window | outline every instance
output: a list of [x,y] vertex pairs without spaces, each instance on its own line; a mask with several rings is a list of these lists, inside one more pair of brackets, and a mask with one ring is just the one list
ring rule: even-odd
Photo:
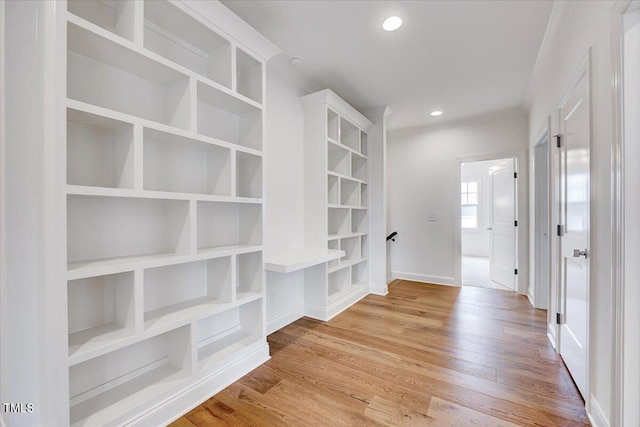
[[478,229],[478,190],[479,186],[477,181],[467,181],[461,183],[461,224],[463,229]]

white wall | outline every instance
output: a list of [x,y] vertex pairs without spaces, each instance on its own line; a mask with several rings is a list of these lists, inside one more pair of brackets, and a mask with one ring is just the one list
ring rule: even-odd
[[[546,125],[547,117],[551,116],[551,136],[558,132],[557,104],[559,100],[576,80],[580,65],[591,47],[592,51],[591,86],[592,121],[591,184],[590,301],[590,325],[589,394],[586,398],[588,410],[596,425],[608,425],[611,412],[611,320],[612,290],[611,187],[612,89],[611,25],[614,1],[591,1],[587,2],[556,2],[528,93],[529,117],[529,142],[532,147],[540,130]],[[554,319],[557,308],[557,264],[552,262],[551,298],[549,302],[549,333],[555,340],[556,328]],[[557,209],[554,209],[553,225],[558,223]],[[552,150],[552,161],[557,160],[557,150]],[[556,244],[551,259],[557,259]]]
[[[387,201],[390,230],[399,230],[400,241],[390,246],[392,277],[446,284],[460,284],[460,264],[456,265],[460,249],[458,224],[459,186],[459,162],[465,160],[482,160],[509,157],[518,157],[519,178],[518,182],[519,202],[519,255],[518,259],[519,277],[519,292],[526,293],[527,216],[527,154],[528,128],[526,115],[518,109],[437,126],[389,132],[387,150],[388,196]],[[437,222],[427,222],[427,214],[437,214]]]
[[[266,208],[264,234],[265,254],[283,252],[304,247],[303,136],[304,125],[302,105],[298,98],[317,89],[312,82],[301,80],[300,76],[287,69],[288,65],[282,62],[280,58],[274,58],[267,65],[266,108],[266,148],[265,152]],[[267,334],[282,326],[302,316],[304,300],[304,271],[285,274],[267,271],[266,284],[267,310]]]
[[475,181],[479,183],[480,189],[478,209],[479,215],[478,230],[466,229],[462,229],[462,256],[490,257],[490,234],[487,228],[490,227],[491,202],[491,191],[490,168],[500,162],[491,160],[489,161],[467,162],[461,165],[461,181]]

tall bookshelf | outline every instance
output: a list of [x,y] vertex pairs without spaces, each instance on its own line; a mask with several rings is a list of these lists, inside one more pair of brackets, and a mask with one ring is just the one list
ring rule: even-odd
[[305,273],[305,315],[322,320],[330,319],[369,293],[369,268],[368,181],[367,132],[374,126],[369,120],[330,90],[326,89],[300,98],[305,110],[304,150],[305,166],[305,245],[309,247],[325,247],[330,250],[338,250],[346,252],[341,258],[326,262],[325,269],[315,269]]
[[[68,0],[66,20],[66,140],[66,193],[67,315],[69,417],[71,425],[155,424],[170,421],[172,401],[182,410],[194,405],[267,360],[262,236],[264,211],[263,156],[265,105],[265,57],[253,53],[244,44],[216,26],[217,15],[193,10],[193,2]],[[165,413],[152,415],[160,406]]]

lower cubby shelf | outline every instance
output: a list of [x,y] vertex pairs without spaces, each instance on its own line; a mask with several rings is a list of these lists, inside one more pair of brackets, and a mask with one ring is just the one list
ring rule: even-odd
[[219,368],[229,361],[231,357],[259,342],[263,337],[263,299],[258,299],[229,310],[201,319],[197,323],[198,371],[204,371]]
[[134,284],[133,271],[119,274],[108,275],[84,279],[69,281],[67,290],[68,310],[68,329],[69,355],[71,356],[105,346],[123,339],[134,334]]
[[133,410],[142,402],[147,402],[169,391],[191,375],[191,361],[190,328],[185,326],[140,342],[100,357],[69,367],[70,409],[71,424],[75,426],[86,426],[105,425]]

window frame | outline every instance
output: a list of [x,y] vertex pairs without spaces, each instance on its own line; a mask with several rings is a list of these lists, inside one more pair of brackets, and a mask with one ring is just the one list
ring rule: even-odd
[[[461,184],[459,190],[460,210],[460,214],[461,230],[464,232],[481,232],[482,230],[481,200],[482,188],[482,180],[477,177],[468,177],[461,180]],[[464,204],[462,202],[461,196],[466,194],[468,199],[469,191],[463,193],[462,189],[462,185],[470,183],[471,182],[476,183],[477,187],[477,192],[471,194],[477,194],[476,213],[476,227],[463,227],[463,219],[462,210],[464,206],[474,206],[468,203]]]

